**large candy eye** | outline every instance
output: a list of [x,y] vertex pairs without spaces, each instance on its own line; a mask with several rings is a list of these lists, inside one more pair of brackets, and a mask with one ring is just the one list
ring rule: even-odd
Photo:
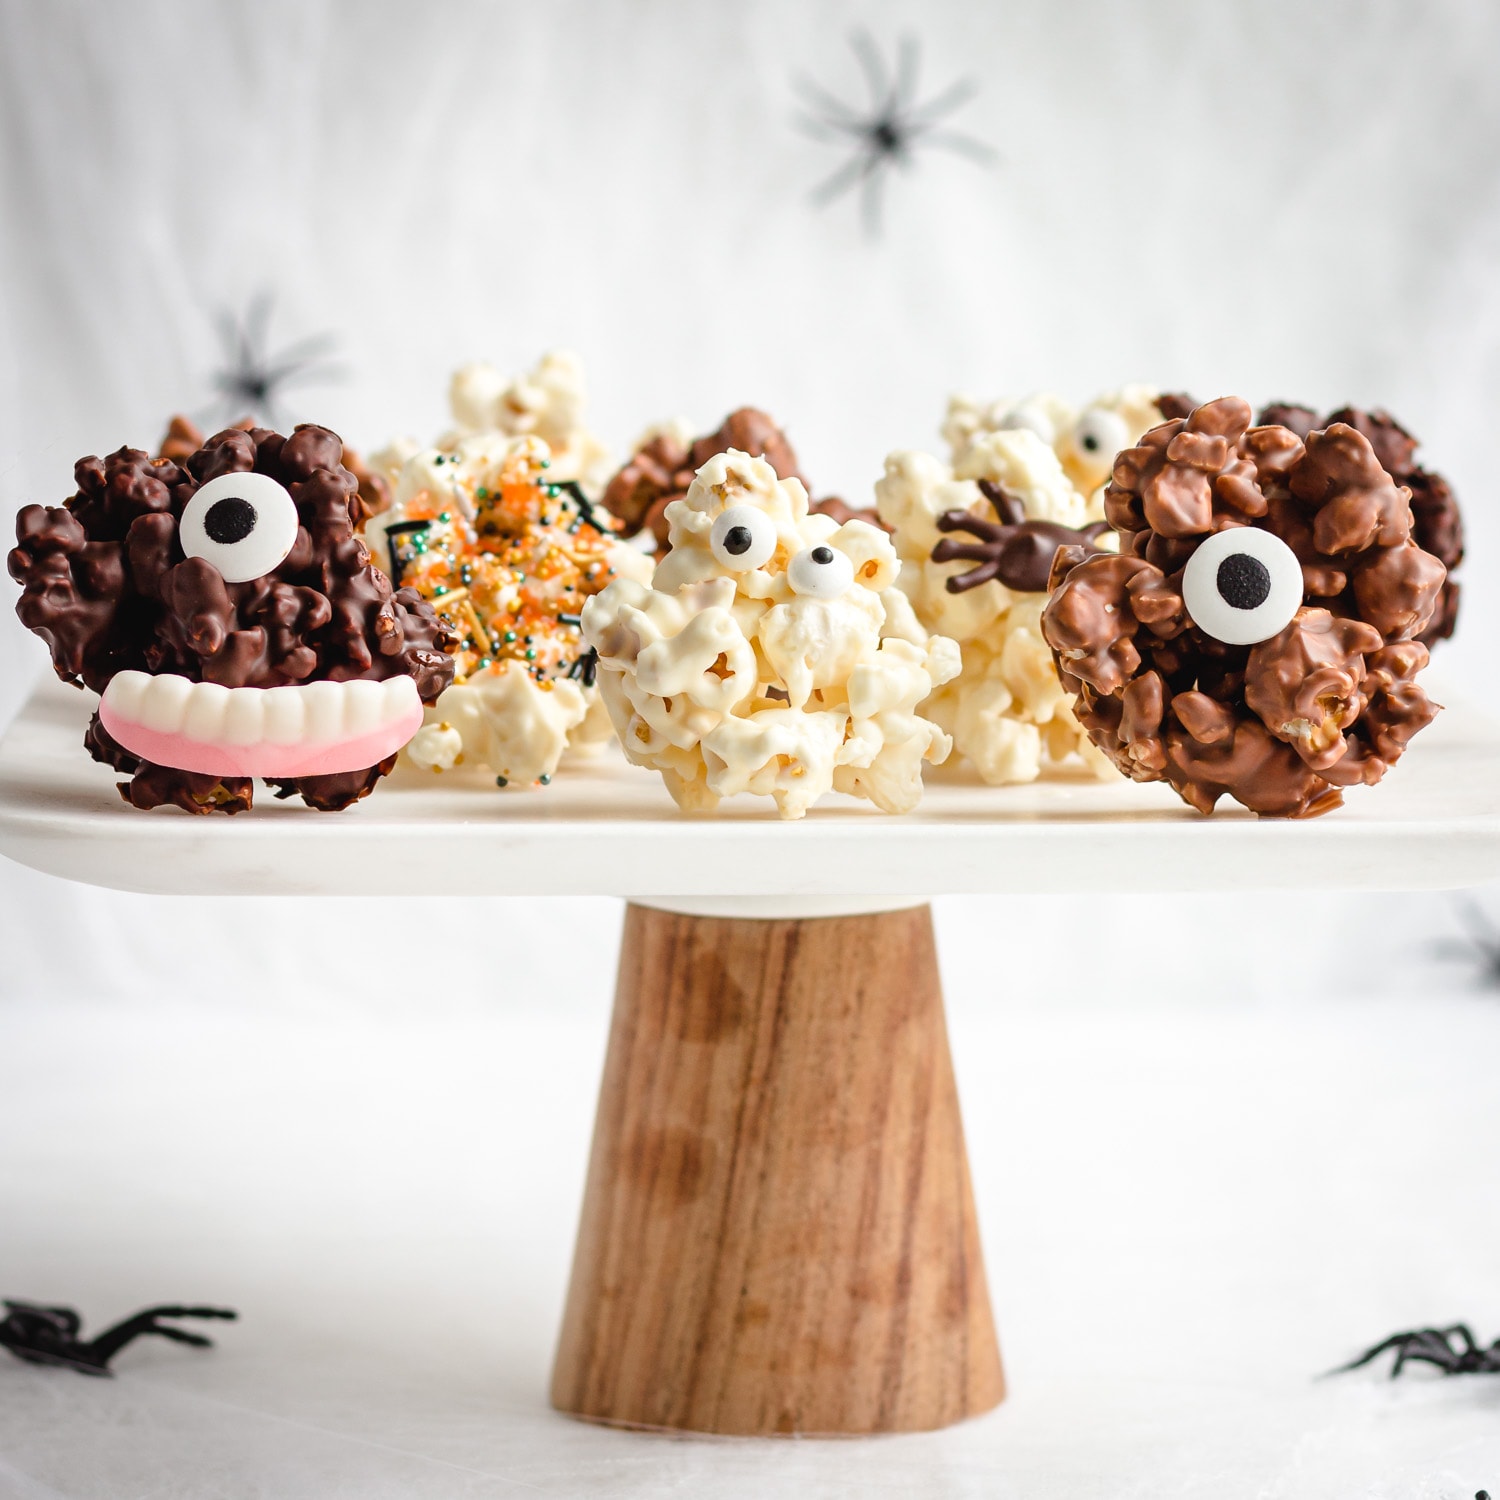
[[1021,402],[1007,411],[999,423],[1000,430],[1029,430],[1049,446],[1053,444],[1056,435],[1054,424],[1049,415],[1041,406],[1028,402]]
[[820,544],[797,553],[788,565],[787,578],[792,590],[799,595],[828,600],[840,597],[852,586],[854,575],[853,562],[845,552],[824,544]]
[[736,505],[728,508],[716,518],[710,536],[710,546],[715,557],[724,567],[736,572],[747,572],[762,567],[776,553],[777,533],[774,521],[764,512],[748,505]]
[[1269,530],[1246,526],[1223,529],[1204,540],[1186,564],[1183,577],[1183,597],[1189,615],[1202,632],[1228,645],[1251,645],[1274,637],[1287,625],[1303,602],[1304,584],[1301,567],[1289,546]]
[[269,574],[286,558],[296,541],[299,521],[295,503],[286,489],[267,475],[248,472],[222,475],[203,485],[189,500],[179,523],[179,536],[186,555],[212,562],[227,583],[245,582]]
[[1117,413],[1105,408],[1091,408],[1082,415],[1074,426],[1071,436],[1072,445],[1081,458],[1100,468],[1107,469],[1117,453],[1129,445],[1129,433],[1123,418]]

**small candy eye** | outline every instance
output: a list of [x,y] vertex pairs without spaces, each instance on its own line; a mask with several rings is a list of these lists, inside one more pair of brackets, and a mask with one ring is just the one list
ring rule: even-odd
[[820,544],[801,551],[792,558],[787,570],[787,579],[793,591],[800,595],[829,600],[840,597],[851,587],[854,577],[853,562],[845,552],[824,544]]
[[1008,410],[999,422],[999,430],[1030,430],[1050,447],[1056,436],[1054,423],[1044,409],[1029,402],[1022,402]]
[[774,521],[764,512],[750,505],[736,505],[728,508],[718,516],[713,525],[710,537],[711,550],[719,563],[734,572],[749,572],[761,567],[774,555],[777,543],[777,533]]
[[1082,415],[1074,426],[1071,436],[1072,443],[1079,456],[1096,466],[1107,470],[1117,453],[1129,445],[1129,433],[1123,418],[1117,413],[1105,408],[1091,408]]
[[1206,635],[1230,645],[1251,645],[1274,637],[1291,621],[1304,599],[1304,583],[1301,567],[1291,548],[1274,533],[1260,528],[1244,526],[1221,530],[1204,540],[1189,560],[1183,574],[1183,599],[1191,619]]
[[188,501],[179,523],[179,537],[187,557],[200,558],[214,565],[226,582],[237,583],[259,578],[273,571],[288,556],[296,540],[299,522],[296,505],[288,491],[269,476],[248,472],[221,475],[200,487]]

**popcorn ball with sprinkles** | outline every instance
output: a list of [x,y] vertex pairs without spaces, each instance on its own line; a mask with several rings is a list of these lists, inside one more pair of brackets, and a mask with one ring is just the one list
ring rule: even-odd
[[611,733],[580,626],[583,604],[617,577],[649,577],[650,561],[616,537],[617,522],[592,504],[576,481],[553,479],[549,448],[540,438],[483,435],[459,441],[450,451],[426,450],[409,458],[397,478],[395,503],[368,524],[370,551],[396,582],[431,600],[457,639],[455,680],[431,708],[402,758],[419,769],[445,773],[457,767],[484,768],[500,787],[549,784],[565,752],[602,743]]

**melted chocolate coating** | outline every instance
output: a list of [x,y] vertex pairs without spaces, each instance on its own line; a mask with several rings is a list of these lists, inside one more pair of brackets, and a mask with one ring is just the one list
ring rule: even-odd
[[[74,467],[79,490],[63,507],[26,506],[17,517],[17,544],[8,557],[8,568],[23,590],[16,613],[48,643],[58,677],[101,692],[118,671],[170,672],[231,687],[273,687],[313,681],[412,675],[424,702],[432,702],[453,677],[447,634],[431,606],[409,588],[394,592],[355,532],[365,510],[336,433],[305,424],[286,437],[265,429],[228,428],[178,460],[124,447],[106,458],[86,457]],[[255,470],[286,486],[301,521],[291,552],[270,574],[230,584],[208,561],[185,557],[177,533],[182,510],[200,486],[218,475]],[[94,757],[135,778],[121,793],[135,806],[176,805],[190,811],[237,811],[250,805],[250,784],[138,763],[108,737],[96,720],[85,741]],[[312,806],[341,807],[366,792],[383,771],[372,767],[362,791],[329,790],[321,777],[282,785],[306,792]],[[165,445],[183,445],[192,434],[175,422]]]
[[[1340,805],[1342,786],[1376,783],[1437,711],[1414,680],[1429,658],[1419,638],[1435,613],[1446,574],[1443,563],[1414,541],[1412,508],[1365,435],[1348,423],[1306,431],[1275,423],[1252,427],[1249,404],[1227,397],[1157,426],[1118,458],[1104,499],[1109,520],[1122,537],[1122,555],[1088,557],[1076,547],[1058,551],[1043,629],[1081,722],[1121,770],[1139,780],[1167,780],[1191,806],[1208,813],[1226,793],[1262,815],[1313,816]],[[1189,618],[1182,596],[1182,571],[1203,537],[1233,524],[1264,527],[1287,543],[1303,568],[1304,605],[1281,633],[1251,646],[1230,646],[1203,633]]]
[[1278,403],[1263,408],[1257,419],[1261,425],[1276,423],[1288,427],[1304,438],[1313,430],[1340,422],[1360,432],[1368,440],[1384,470],[1399,484],[1409,489],[1415,541],[1422,549],[1437,557],[1449,572],[1436,609],[1419,638],[1428,647],[1453,635],[1459,610],[1460,583],[1450,575],[1464,559],[1463,521],[1456,497],[1444,477],[1417,464],[1415,456],[1419,443],[1384,410],[1367,411],[1345,406],[1320,419],[1312,408]]
[[1061,548],[1082,549],[1078,560],[1100,552],[1093,539],[1110,528],[1102,521],[1077,530],[1051,522],[1027,519],[1023,504],[992,480],[979,480],[979,487],[994,507],[1000,522],[989,522],[963,509],[949,510],[937,519],[937,528],[945,532],[959,531],[978,540],[968,544],[946,537],[935,545],[931,558],[939,563],[957,559],[973,561],[980,566],[949,578],[945,586],[950,593],[963,593],[993,579],[1015,592],[1046,592],[1056,555]]
[[[685,495],[698,469],[711,458],[732,448],[766,460],[780,479],[798,478],[811,495],[811,487],[800,471],[796,455],[781,429],[767,413],[752,407],[742,407],[731,413],[716,432],[702,436],[686,447],[665,433],[640,448],[609,482],[601,501],[622,524],[622,534],[628,537],[646,529],[654,536],[658,557],[670,549],[668,527],[664,513],[666,506]],[[857,510],[835,496],[811,503],[811,511],[832,515],[840,524],[854,517],[888,530],[873,511]]]

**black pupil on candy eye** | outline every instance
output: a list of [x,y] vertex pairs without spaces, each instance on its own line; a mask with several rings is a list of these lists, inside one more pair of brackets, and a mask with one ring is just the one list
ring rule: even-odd
[[1217,589],[1224,602],[1236,609],[1249,611],[1258,608],[1269,597],[1271,582],[1269,571],[1260,559],[1243,552],[1230,554],[1220,563],[1216,576]]
[[257,514],[253,505],[242,497],[230,496],[219,499],[210,506],[204,518],[204,530],[211,540],[222,545],[233,544],[246,538],[256,526]]
[[1087,451],[1094,452],[1100,447],[1099,439],[1092,434],[1085,434],[1081,440],[1082,445]]
[[822,566],[832,562],[834,558],[832,550],[825,546],[820,546],[813,549],[810,555],[812,560]]
[[743,554],[750,548],[753,539],[749,527],[738,525],[729,529],[725,534],[723,544],[726,551],[735,556]]

